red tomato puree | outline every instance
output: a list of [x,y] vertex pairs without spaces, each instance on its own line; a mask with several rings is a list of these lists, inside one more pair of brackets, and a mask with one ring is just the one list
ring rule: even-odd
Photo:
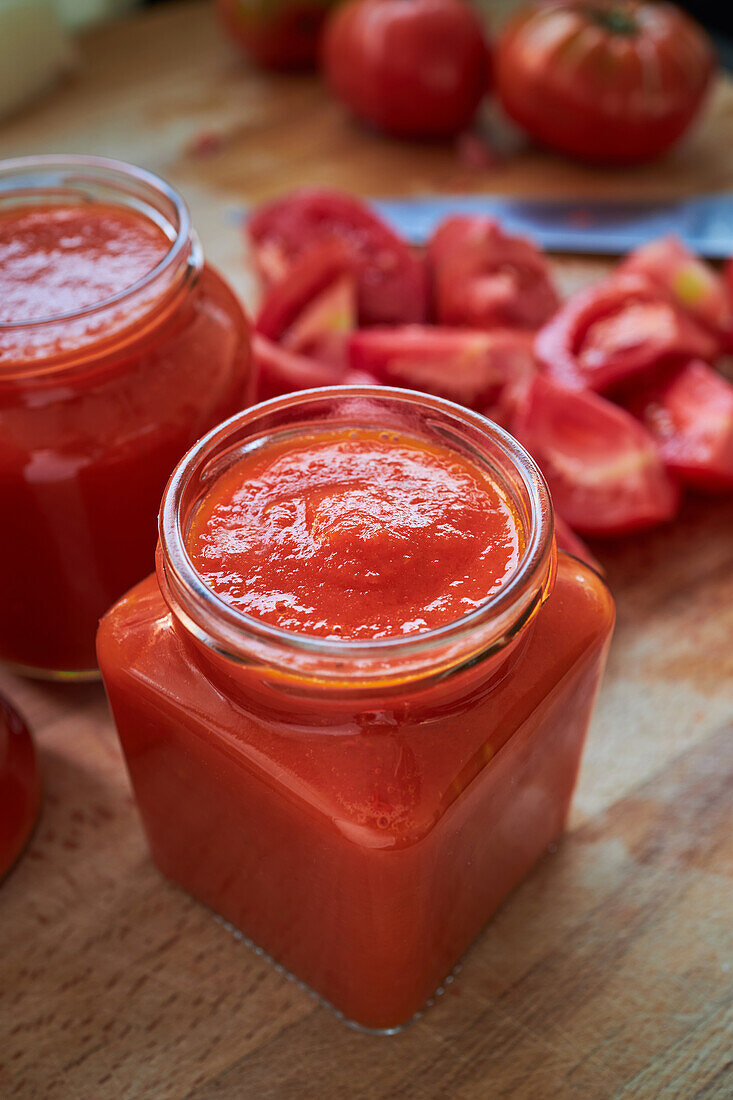
[[394,435],[343,430],[332,435],[273,447],[241,459],[222,476],[199,508],[188,536],[189,553],[200,575],[219,597],[236,609],[287,630],[317,635],[370,639],[429,630],[452,621],[476,608],[505,582],[517,566],[522,546],[516,518],[507,497],[479,468],[456,454]]
[[90,306],[96,305],[129,288],[154,269],[170,249],[171,243],[164,231],[150,219],[131,210],[100,204],[22,207],[0,216],[0,323],[36,322],[45,318],[77,313]]

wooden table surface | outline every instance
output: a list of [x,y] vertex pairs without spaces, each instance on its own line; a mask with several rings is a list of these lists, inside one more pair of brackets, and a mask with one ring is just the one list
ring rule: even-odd
[[[688,501],[678,522],[653,534],[599,550],[618,604],[618,626],[566,838],[504,906],[471,953],[458,980],[424,1017],[395,1038],[366,1037],[347,1028],[156,873],[148,857],[101,687],[33,684],[0,673],[0,686],[24,712],[37,734],[45,787],[44,812],[26,855],[0,889],[0,1098],[29,1100],[255,1100],[262,1098],[457,1098],[720,1098],[733,1096],[732,816],[733,736],[733,501]],[[171,5],[90,34],[82,43],[80,73],[56,95],[0,127],[0,157],[37,152],[94,152],[136,161],[167,175],[187,196],[208,253],[247,298],[253,293],[234,216],[241,204],[298,183],[330,183],[366,193],[485,190],[522,194],[667,195],[733,187],[733,89],[721,82],[695,135],[663,163],[630,172],[594,172],[521,148],[491,169],[470,169],[451,148],[399,146],[353,127],[311,78],[271,79],[248,71],[223,44],[207,5]],[[593,265],[565,262],[559,271],[567,284],[591,274]],[[208,156],[195,151],[204,132],[218,134],[219,148]]]

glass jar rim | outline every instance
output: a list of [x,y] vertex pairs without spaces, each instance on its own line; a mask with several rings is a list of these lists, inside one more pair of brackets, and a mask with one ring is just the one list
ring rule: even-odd
[[[188,631],[222,656],[239,660],[251,644],[273,651],[352,666],[356,662],[420,661],[448,647],[452,652],[480,629],[511,625],[511,630],[501,629],[492,640],[492,649],[502,647],[531,617],[545,598],[554,563],[552,509],[549,491],[543,475],[530,455],[509,433],[483,416],[447,400],[406,389],[361,385],[326,387],[300,391],[265,401],[230,418],[201,438],[180,461],[166,486],[159,516],[160,554],[157,568],[164,596]],[[500,450],[511,467],[518,472],[529,502],[529,529],[520,561],[511,576],[477,608],[442,626],[417,633],[373,639],[337,639],[288,631],[231,607],[207,586],[197,571],[187,550],[183,511],[185,494],[209,456],[242,428],[253,427],[282,411],[335,400],[363,399],[395,402],[419,407],[443,416],[452,425],[477,430]]]
[[[0,200],[4,195],[4,181],[32,177],[34,173],[62,173],[65,169],[78,174],[78,178],[56,183],[56,187],[95,182],[109,184],[128,180],[162,197],[171,205],[176,220],[171,226],[175,235],[166,254],[152,269],[129,286],[106,298],[77,309],[43,317],[0,322],[0,331],[30,330],[39,327],[77,320],[108,310],[130,298],[138,295],[184,258],[191,246],[192,227],[188,207],[179,192],[164,179],[151,171],[114,158],[76,154],[50,154],[18,157],[0,161]],[[39,179],[26,185],[43,191],[43,181]],[[49,181],[44,189],[51,190],[55,185]]]

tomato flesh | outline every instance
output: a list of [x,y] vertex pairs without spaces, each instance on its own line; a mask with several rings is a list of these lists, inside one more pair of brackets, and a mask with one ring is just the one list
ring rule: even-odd
[[500,405],[503,392],[508,385],[516,384],[534,372],[534,362],[529,341],[520,335],[505,331],[486,332],[425,326],[405,326],[355,331],[348,340],[348,357],[351,368],[367,371],[386,384],[414,389],[443,397],[485,412]]
[[682,481],[698,489],[713,491],[733,489],[733,385],[703,361],[693,361],[681,367],[661,385],[636,397],[631,407],[657,441],[658,447],[665,464]]
[[297,259],[317,245],[336,240],[349,256],[357,282],[359,320],[361,324],[392,324],[424,321],[427,311],[427,288],[424,264],[398,236],[363,203],[347,194],[325,189],[312,189],[292,193],[262,206],[250,217],[247,228],[259,272],[265,285],[282,278]]
[[592,535],[614,535],[650,527],[671,518],[677,511],[679,496],[677,487],[667,473],[652,436],[626,411],[593,392],[566,390],[545,376],[538,375],[529,388],[524,401],[513,418],[512,430],[537,460],[549,484],[557,512],[576,532]]
[[539,361],[559,384],[569,388],[605,391],[640,375],[645,375],[670,362],[695,357],[710,359],[717,353],[717,341],[677,308],[667,296],[644,277],[633,274],[619,274],[602,283],[583,289],[567,300],[552,319],[538,333],[535,343],[535,351]]
[[552,281],[547,260],[529,240],[506,234],[495,220],[487,217],[456,216],[443,220],[428,245],[428,266],[432,285],[435,316],[439,324],[481,328],[510,327],[537,329],[551,317],[559,305],[559,297]]

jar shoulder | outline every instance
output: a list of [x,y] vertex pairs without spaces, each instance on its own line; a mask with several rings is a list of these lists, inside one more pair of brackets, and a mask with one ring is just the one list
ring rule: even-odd
[[[506,675],[498,677],[498,686],[490,691],[497,701],[505,694],[526,698],[528,707],[579,665],[602,661],[615,621],[614,601],[606,584],[591,567],[560,552],[554,588],[538,614]],[[97,642],[98,659],[106,681],[143,682],[151,690],[186,705],[206,706],[206,698],[220,699],[223,685],[210,685],[203,670],[192,662],[190,648],[184,644],[154,574],[129,591],[106,615],[100,625]],[[479,704],[476,697],[484,695],[474,674],[467,689],[455,693],[456,709]],[[437,687],[445,702],[452,694],[444,686]],[[423,696],[428,710],[432,707],[431,696]],[[416,716],[423,708],[412,706]],[[439,708],[444,715],[452,706]]]

